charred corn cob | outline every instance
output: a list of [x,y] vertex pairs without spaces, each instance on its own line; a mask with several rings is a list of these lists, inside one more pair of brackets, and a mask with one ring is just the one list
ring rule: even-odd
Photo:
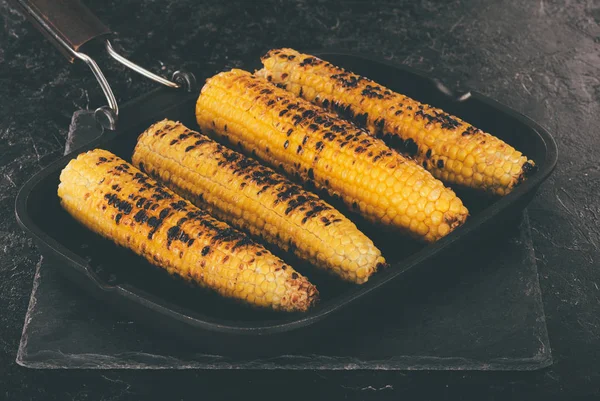
[[238,299],[252,305],[287,311],[305,311],[316,301],[318,294],[316,289],[308,280],[278,258],[240,232],[215,219],[108,151],[96,149],[82,154],[70,161],[61,173],[58,191],[62,206],[77,220],[89,229],[142,256],[151,263],[166,269],[169,273],[178,275],[189,281],[214,290],[224,296]]
[[328,191],[331,196],[340,198],[349,206],[371,221],[401,229],[420,239],[435,241],[463,223],[469,213],[458,197],[422,167],[392,151],[381,141],[370,136],[362,130],[272,84],[245,71],[236,69],[216,75],[209,79],[203,88],[196,104],[197,121],[206,134],[211,132],[237,145],[243,150],[316,188]]
[[400,94],[361,76],[351,73],[311,55],[303,54],[291,49],[279,49],[268,52],[262,59],[264,68],[256,74],[284,87],[298,96],[331,110],[365,128],[373,135],[384,140],[389,146],[413,158],[431,172],[436,177],[446,182],[475,188],[499,195],[505,195],[526,178],[535,168],[534,162],[500,139],[478,129],[464,121],[441,110],[419,102]]
[[132,159],[134,165],[161,180],[173,190],[207,211],[212,215],[238,228],[245,230],[286,251],[292,251],[300,258],[333,272],[343,279],[357,283],[364,283],[385,261],[380,252],[374,245],[350,220],[324,201],[267,167],[219,144],[198,132],[192,131],[179,122],[164,120],[153,125],[140,135]]

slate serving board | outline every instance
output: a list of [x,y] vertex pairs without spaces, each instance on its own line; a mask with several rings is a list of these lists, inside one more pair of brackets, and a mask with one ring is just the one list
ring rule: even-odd
[[[368,321],[357,321],[354,331],[341,333],[332,340],[311,344],[294,354],[260,359],[247,359],[215,355],[209,351],[191,353],[186,346],[153,332],[131,319],[89,297],[61,276],[52,264],[43,260],[37,265],[32,292],[16,362],[25,367],[55,369],[67,368],[104,369],[302,369],[335,370],[369,369],[376,370],[534,370],[550,365],[552,360],[527,212],[525,211],[519,225],[505,233],[500,233],[494,242],[474,250],[459,261],[450,261],[445,268],[452,269],[456,263],[469,264],[451,281],[432,279],[431,288],[419,288],[386,300]],[[90,113],[75,113],[71,124],[67,150],[91,138],[81,138],[78,132],[90,132]]]

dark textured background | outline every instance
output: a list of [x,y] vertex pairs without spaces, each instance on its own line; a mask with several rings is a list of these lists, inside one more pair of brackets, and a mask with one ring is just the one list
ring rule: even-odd
[[[26,179],[61,154],[71,116],[75,110],[104,104],[104,100],[90,72],[80,65],[70,65],[19,15],[0,2],[0,253],[0,399],[86,399],[126,400],[159,396],[164,399],[229,398],[238,395],[249,397],[257,390],[282,397],[332,394],[329,398],[393,398],[404,397],[423,399],[563,399],[600,394],[600,329],[600,256],[599,201],[600,180],[598,128],[600,124],[600,6],[595,0],[487,1],[383,1],[371,6],[361,2],[259,1],[255,2],[136,0],[87,0],[87,4],[120,35],[115,42],[123,46],[131,58],[152,69],[167,74],[182,66],[195,71],[210,72],[236,65],[249,54],[259,54],[274,46],[309,48],[325,47],[368,52],[421,69],[451,85],[476,89],[530,116],[555,134],[560,150],[560,163],[529,208],[550,337],[555,364],[547,369],[531,373],[409,372],[227,372],[35,371],[17,367],[14,361],[31,287],[34,267],[40,256],[30,239],[17,227],[13,212],[14,196]],[[112,63],[101,63],[121,102],[141,94],[155,85]]]

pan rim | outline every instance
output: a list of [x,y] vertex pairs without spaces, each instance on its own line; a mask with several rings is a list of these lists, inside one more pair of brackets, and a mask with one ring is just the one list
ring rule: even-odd
[[[475,91],[471,91],[471,98],[492,107],[501,113],[516,119],[531,129],[545,146],[545,157],[534,174],[509,194],[499,199],[468,220],[463,226],[436,242],[428,245],[401,261],[392,265],[388,269],[391,273],[370,279],[367,286],[361,286],[356,289],[340,295],[306,314],[283,317],[281,320],[267,321],[249,321],[237,322],[233,320],[214,318],[186,308],[171,304],[170,302],[125,283],[113,285],[105,283],[95,275],[85,260],[61,244],[40,228],[29,215],[27,208],[29,197],[35,187],[50,175],[60,170],[79,154],[112,141],[117,133],[105,134],[82,147],[58,159],[34,175],[20,188],[15,201],[15,213],[18,224],[35,239],[37,243],[52,250],[56,255],[88,277],[96,287],[104,292],[112,292],[141,306],[198,328],[218,333],[227,333],[239,335],[258,335],[282,333],[308,326],[357,301],[448,248],[463,236],[475,230],[527,194],[535,191],[548,178],[555,168],[558,160],[558,150],[555,140],[548,131],[532,119],[500,102]],[[420,71],[408,66],[391,62],[369,54],[338,51],[316,50],[308,53],[318,57],[339,56],[358,58],[370,63],[376,63],[407,72],[433,83],[433,79]],[[165,88],[158,88],[132,100],[123,105],[123,115],[145,97],[172,90]],[[117,131],[123,131],[127,129],[126,125]]]

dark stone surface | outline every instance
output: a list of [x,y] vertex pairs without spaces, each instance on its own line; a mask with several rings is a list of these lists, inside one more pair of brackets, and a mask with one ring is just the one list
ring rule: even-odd
[[[91,74],[82,65],[69,65],[24,19],[1,2],[0,57],[0,232],[0,399],[147,399],[151,396],[169,399],[194,399],[212,394],[211,400],[261,392],[285,398],[331,394],[326,398],[413,397],[420,399],[568,399],[598,395],[600,388],[600,299],[598,261],[600,254],[599,205],[600,173],[597,162],[600,151],[596,133],[600,120],[600,9],[594,1],[420,1],[377,2],[295,1],[224,2],[100,0],[85,2],[121,36],[115,42],[123,46],[130,57],[144,65],[167,74],[182,66],[206,73],[237,65],[241,60],[276,46],[307,48],[327,47],[369,52],[421,69],[451,85],[473,88],[515,108],[541,123],[556,136],[560,153],[559,166],[529,208],[555,365],[547,369],[531,373],[447,372],[214,372],[32,371],[15,366],[14,360],[39,252],[17,226],[13,212],[14,196],[26,179],[61,154],[72,113],[77,109],[100,106],[105,102]],[[120,100],[132,98],[150,89],[154,85],[104,59],[101,63]]]
[[[300,349],[289,350],[290,342],[286,351],[264,356],[265,349],[256,349],[263,355],[244,356],[227,354],[222,350],[194,341],[185,346],[176,341],[164,342],[164,336],[148,329],[133,315],[119,312],[90,297],[60,274],[58,266],[45,260],[37,266],[32,294],[17,358],[18,365],[41,369],[114,369],[207,369],[370,370],[483,370],[516,371],[536,370],[550,365],[552,360],[529,221],[525,212],[522,221],[466,255],[448,261],[439,267],[451,273],[441,278],[443,271],[435,270],[436,279],[412,280],[409,288],[391,294],[365,310],[356,307],[346,330],[337,327],[313,341],[306,341]],[[466,267],[463,274],[456,273],[459,264]],[[115,271],[123,270],[127,265],[125,261]]]

